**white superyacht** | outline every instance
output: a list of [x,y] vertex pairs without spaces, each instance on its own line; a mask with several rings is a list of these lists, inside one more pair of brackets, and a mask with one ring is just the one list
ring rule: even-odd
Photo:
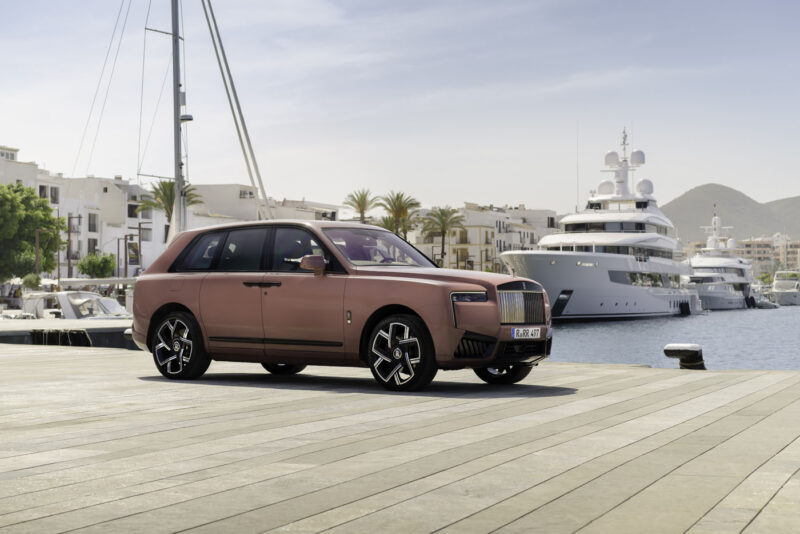
[[623,129],[622,156],[613,150],[605,156],[605,164],[614,175],[614,179],[601,181],[596,192],[592,191],[585,211],[565,216],[559,222],[560,232],[541,238],[538,250],[503,252],[501,258],[513,274],[533,278],[544,286],[552,302],[552,316],[556,319],[632,318],[691,314],[701,311],[697,292],[680,286],[680,276],[690,274],[689,266],[672,259],[678,245],[672,222],[660,211],[653,195],[653,183],[646,179],[639,180],[632,192],[629,187],[629,173],[645,163],[644,153],[638,149],[627,156],[627,135]]
[[736,241],[724,235],[724,230],[729,230],[733,227],[723,227],[719,216],[714,212],[710,226],[703,227],[707,234],[706,247],[687,261],[693,272],[687,279],[688,287],[696,289],[704,309],[711,310],[720,310],[741,309],[756,306],[755,292],[751,289],[754,283],[751,261],[736,256]]

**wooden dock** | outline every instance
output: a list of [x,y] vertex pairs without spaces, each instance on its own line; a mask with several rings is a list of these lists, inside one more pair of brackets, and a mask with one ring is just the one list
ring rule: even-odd
[[274,377],[253,364],[214,363],[204,378],[190,383],[163,380],[144,352],[117,349],[0,345],[0,532],[171,532],[189,530],[209,532],[467,532],[799,532],[800,516],[800,372],[760,371],[685,371],[629,366],[545,363],[517,387],[485,386],[471,371],[441,372],[428,390],[415,394],[386,393],[365,369],[311,367],[297,377]]

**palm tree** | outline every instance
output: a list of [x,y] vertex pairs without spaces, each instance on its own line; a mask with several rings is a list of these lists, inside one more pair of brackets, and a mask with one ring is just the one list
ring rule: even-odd
[[445,245],[445,237],[451,229],[459,228],[463,228],[464,216],[455,209],[446,206],[442,208],[435,207],[423,218],[423,232],[428,236],[441,235],[441,258],[442,264],[444,263]]
[[[172,215],[175,197],[175,189],[174,182],[167,180],[163,180],[151,185],[151,190],[152,198],[143,199],[135,211],[138,213],[147,209],[153,209],[163,211],[169,223],[172,219]],[[196,191],[194,187],[187,184],[183,187],[186,200],[186,206],[197,205],[203,203],[201,196]]]
[[404,232],[404,238],[407,237],[407,232],[414,227],[412,219],[414,210],[421,206],[420,202],[414,198],[405,194],[405,193],[393,191],[379,198],[378,206],[386,210],[387,216],[393,219],[394,225],[392,229],[394,233],[399,235],[400,230]]
[[388,230],[393,231],[397,226],[393,217],[389,216],[384,216],[376,223],[378,227],[379,226]]
[[344,205],[351,207],[358,212],[361,224],[366,223],[365,213],[371,209],[377,206],[378,198],[371,196],[371,193],[369,189],[361,189],[350,193],[344,201]]

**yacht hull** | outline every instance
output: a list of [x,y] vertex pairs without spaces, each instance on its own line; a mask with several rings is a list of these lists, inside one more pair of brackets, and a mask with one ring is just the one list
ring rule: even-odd
[[574,319],[600,319],[649,317],[679,315],[701,311],[700,301],[696,291],[677,287],[665,287],[634,285],[628,282],[627,273],[676,275],[689,273],[688,266],[665,259],[655,258],[640,260],[630,255],[537,250],[533,251],[513,251],[502,253],[501,258],[512,274],[531,278],[543,285],[550,298],[553,318],[557,320]]
[[773,291],[774,298],[777,303],[782,306],[789,306],[800,305],[800,291]]
[[726,310],[743,309],[747,308],[746,300],[743,294],[735,295],[723,296],[706,293],[699,291],[699,295],[703,308],[707,310]]

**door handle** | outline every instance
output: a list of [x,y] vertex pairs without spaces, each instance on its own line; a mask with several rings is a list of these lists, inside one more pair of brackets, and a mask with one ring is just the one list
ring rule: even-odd
[[245,281],[244,280],[243,285],[247,287],[277,287],[281,286],[281,282],[277,282]]

